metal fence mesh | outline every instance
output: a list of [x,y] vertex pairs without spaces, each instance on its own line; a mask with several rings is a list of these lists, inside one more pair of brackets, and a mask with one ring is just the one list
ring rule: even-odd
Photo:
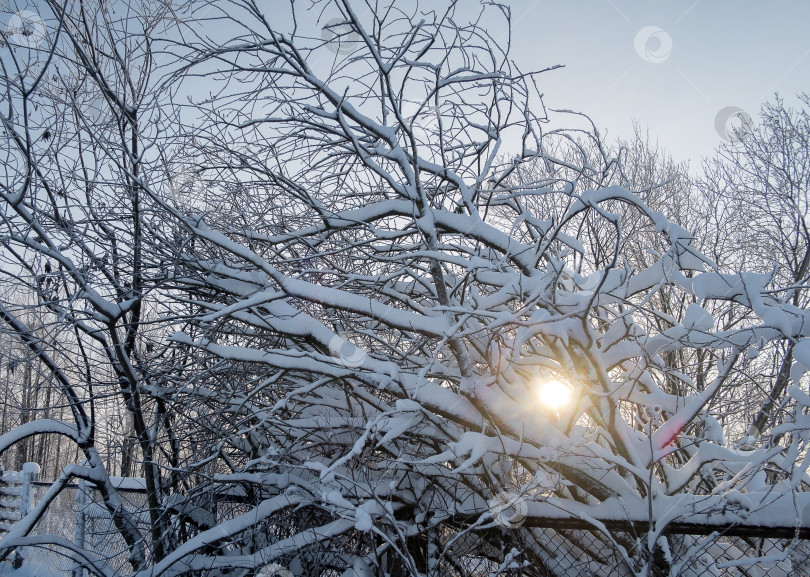
[[[116,528],[111,516],[107,512],[97,491],[87,488],[88,499],[77,499],[78,485],[69,485],[59,494],[33,529],[31,535],[56,535],[72,542],[76,540],[77,521],[83,517],[85,522],[85,547],[101,558],[117,573],[126,574],[132,572],[128,562],[127,545]],[[49,545],[35,548],[27,547],[20,553],[24,558],[28,558],[57,574],[72,575],[76,567],[75,562],[66,556],[66,551],[57,545]],[[149,535],[149,523],[146,504],[146,493],[142,490],[119,489],[118,492],[125,507],[135,514],[142,535]],[[34,483],[32,499],[34,504],[38,503],[50,486],[46,483]]]
[[[638,557],[632,546],[641,547],[642,542],[629,534],[615,536],[624,544],[613,543],[602,534],[593,530],[557,530],[550,528],[530,530],[530,536],[520,549],[483,552],[481,542],[472,537],[455,541],[449,555],[443,561],[439,575],[458,577],[489,577],[495,575],[513,577],[629,577],[636,575],[629,563],[638,563]],[[757,537],[731,537],[712,535],[668,535],[659,541],[658,558],[654,558],[651,576],[718,577],[810,577],[810,540]],[[630,559],[621,554],[622,547]]]
[[[483,535],[472,532],[459,535],[450,533],[439,537],[439,543],[445,552],[435,575],[453,577],[617,577],[634,575],[629,563],[637,562],[647,535],[615,532],[609,538],[596,530],[576,529],[556,529],[549,527],[521,531],[521,540],[499,538],[491,532]],[[760,535],[742,537],[672,534],[661,538],[654,562],[660,570],[650,575],[694,577],[810,577],[810,540],[777,538]],[[33,535],[56,535],[75,543],[77,536],[77,519],[85,519],[85,547],[104,559],[114,572],[125,575],[132,571],[127,559],[127,548],[96,491],[87,489],[88,499],[77,498],[78,486],[66,487],[35,526]],[[77,566],[57,544],[26,548],[19,552],[22,557],[47,569],[51,574],[78,577]],[[145,490],[121,488],[119,492],[126,508],[135,513],[143,535],[150,535]],[[214,505],[217,520],[221,522],[247,512],[249,504],[218,499]],[[34,483],[32,489],[32,502],[37,504],[50,486],[45,483]],[[338,574],[332,569],[315,570],[313,577],[330,577]],[[262,532],[273,532],[273,528],[263,527]],[[280,533],[290,529],[279,526]]]

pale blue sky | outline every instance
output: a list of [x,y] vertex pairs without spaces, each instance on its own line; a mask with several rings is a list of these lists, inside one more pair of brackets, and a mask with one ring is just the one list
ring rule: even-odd
[[[635,119],[667,148],[676,160],[690,160],[694,166],[723,140],[714,125],[718,112],[728,107],[738,107],[755,118],[763,101],[772,98],[776,90],[791,104],[799,91],[810,91],[810,0],[549,0],[504,0],[512,9],[513,56],[523,70],[543,68],[561,63],[565,68],[545,73],[538,81],[548,107],[570,109],[588,114],[610,138],[630,136]],[[287,21],[287,0],[266,0],[259,5],[269,8],[275,18]],[[11,0],[17,8],[39,11],[45,0]],[[472,16],[480,8],[481,0],[461,0],[459,11]],[[491,18],[484,22],[497,38],[506,38],[499,18]],[[645,41],[637,42],[637,34],[650,26],[661,29]],[[396,4],[406,9],[415,5],[415,0],[396,0]],[[426,11],[439,5],[425,0],[419,5]],[[560,126],[571,122],[571,118],[562,118]],[[358,12],[362,12],[363,1],[357,0]]]
[[[715,129],[716,113],[730,105],[746,110],[755,120],[762,101],[772,98],[775,90],[790,103],[797,92],[810,91],[810,0],[781,0],[769,2],[749,0],[577,0],[565,1],[539,0],[512,0],[514,54],[519,63],[528,68],[539,68],[562,63],[566,68],[547,73],[541,83],[547,107],[566,108],[588,113],[611,136],[629,136],[635,118],[670,151],[676,160],[691,160],[693,165],[723,140]],[[662,29],[665,34],[650,38],[646,46],[658,63],[643,60],[633,43],[638,32],[649,25]],[[671,39],[671,49],[667,51],[666,40]]]

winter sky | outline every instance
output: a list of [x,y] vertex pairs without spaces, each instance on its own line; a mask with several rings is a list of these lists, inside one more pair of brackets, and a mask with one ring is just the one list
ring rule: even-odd
[[[769,2],[750,0],[501,0],[510,7],[512,19],[511,54],[523,71],[543,69],[560,64],[565,67],[542,74],[538,82],[548,108],[568,109],[587,114],[608,139],[632,136],[634,120],[673,155],[676,161],[691,161],[693,169],[747,117],[756,122],[760,106],[777,92],[791,105],[797,93],[810,90],[810,0],[780,0]],[[490,10],[481,21],[498,43],[506,44],[510,37],[496,10]],[[475,19],[485,0],[459,0],[457,20]],[[396,0],[396,7],[412,14],[417,0]],[[419,3],[421,11],[437,10],[446,4]],[[572,117],[561,117],[559,127],[571,128]],[[361,15],[367,11],[359,0],[356,11]]]
[[[630,137],[634,120],[647,129],[678,161],[691,160],[693,170],[723,139],[723,134],[748,114],[755,122],[761,105],[777,92],[791,105],[797,93],[810,90],[810,0],[776,0],[769,2],[753,0],[502,0],[512,9],[512,55],[524,72],[561,64],[565,67],[542,74],[539,85],[547,107],[587,113],[608,138]],[[460,0],[458,20],[474,19],[484,0]],[[509,39],[499,18],[489,17],[482,22],[500,43]],[[285,17],[286,0],[265,0],[265,5],[278,25]],[[39,14],[44,0],[13,0],[16,9]],[[417,0],[396,0],[396,6],[409,14],[415,9]],[[422,11],[435,9],[439,6],[424,1],[418,5]],[[363,14],[364,1],[356,0],[357,12]],[[563,128],[572,121],[569,117],[559,119]],[[319,20],[329,20],[328,8]]]
[[[806,0],[782,0],[767,2],[751,0],[512,0],[513,52],[522,66],[539,68],[562,63],[566,68],[546,73],[541,87],[547,107],[584,111],[610,136],[629,136],[634,118],[665,146],[676,160],[690,160],[694,166],[722,140],[714,124],[740,109],[755,119],[760,106],[777,92],[790,104],[797,93],[810,90],[810,2]],[[741,117],[732,115],[730,126]]]

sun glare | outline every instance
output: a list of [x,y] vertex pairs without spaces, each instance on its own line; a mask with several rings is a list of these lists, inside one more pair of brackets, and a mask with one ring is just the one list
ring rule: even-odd
[[552,409],[558,409],[569,403],[571,398],[571,389],[565,384],[557,380],[549,380],[540,384],[537,390],[537,396],[541,403],[545,406]]

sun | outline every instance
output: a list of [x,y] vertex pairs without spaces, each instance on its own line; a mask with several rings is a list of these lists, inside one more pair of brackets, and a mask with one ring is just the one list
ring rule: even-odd
[[536,389],[536,394],[541,404],[548,408],[556,410],[561,408],[569,403],[571,399],[572,392],[569,386],[558,380],[551,380],[542,381]]

